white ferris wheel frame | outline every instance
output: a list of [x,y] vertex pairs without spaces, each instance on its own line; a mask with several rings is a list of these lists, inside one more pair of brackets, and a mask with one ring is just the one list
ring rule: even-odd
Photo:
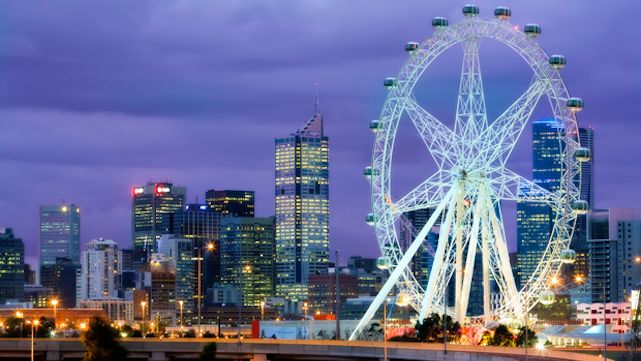
[[[558,68],[551,66],[548,55],[535,39],[514,26],[506,19],[483,20],[476,16],[467,16],[464,20],[451,26],[439,27],[412,52],[396,78],[388,78],[389,91],[378,122],[369,177],[371,182],[372,202],[372,221],[381,252],[389,267],[389,277],[349,339],[354,339],[369,322],[394,288],[403,293],[409,305],[417,311],[421,320],[429,313],[443,308],[443,296],[447,285],[454,276],[456,302],[454,308],[447,311],[459,322],[465,322],[473,271],[465,273],[465,269],[473,269],[476,249],[480,247],[483,267],[484,314],[478,317],[485,323],[500,320],[520,320],[538,301],[541,294],[549,289],[549,280],[558,273],[562,264],[561,252],[569,248],[576,218],[572,205],[579,199],[580,166],[573,154],[579,147],[579,136],[575,110],[567,106],[569,95]],[[550,192],[507,168],[506,162],[539,100],[544,94],[549,100],[553,117],[561,121],[564,130],[559,138],[563,168],[559,191]],[[535,271],[520,291],[516,288],[510,264],[504,228],[501,215],[501,200],[537,202],[550,206],[555,215],[548,245]],[[529,65],[534,75],[528,89],[493,122],[487,120],[479,58],[479,39],[493,39],[513,49]],[[456,44],[462,44],[464,52],[454,129],[445,125],[416,102],[412,92],[418,80],[435,59]],[[391,171],[394,142],[399,121],[406,111],[438,168],[437,172],[398,200],[393,199],[391,189]],[[410,262],[437,221],[440,225],[439,238],[427,286],[420,285],[411,270]],[[431,216],[409,246],[400,245],[396,224],[407,211],[432,208]],[[499,288],[502,301],[499,308],[490,309],[490,276]]]

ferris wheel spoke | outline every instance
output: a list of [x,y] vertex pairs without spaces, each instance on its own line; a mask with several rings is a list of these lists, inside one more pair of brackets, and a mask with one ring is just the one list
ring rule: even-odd
[[543,203],[548,205],[553,208],[558,206],[559,202],[557,193],[551,192],[531,181],[521,176],[510,170],[504,168],[497,172],[491,181],[492,190],[497,199],[521,202],[528,202]]
[[397,216],[411,211],[436,207],[444,199],[449,188],[449,184],[446,180],[444,173],[439,171],[417,186],[396,202],[389,202],[392,212]]
[[412,97],[407,97],[405,104],[405,109],[414,125],[435,161],[441,166],[444,161],[451,152],[451,148],[456,144],[454,134],[451,129],[422,107]]
[[477,37],[471,37],[463,42],[463,50],[464,52],[458,96],[454,131],[462,136],[464,141],[471,142],[478,137],[479,131],[487,127],[487,117],[482,77],[479,58],[479,43]]
[[443,223],[440,228],[437,248],[432,265],[430,269],[430,274],[421,305],[419,316],[420,320],[424,319],[428,313],[432,312],[435,305],[439,303],[446,289],[445,285],[449,283],[453,272],[451,265],[453,261],[453,237],[451,237],[452,228],[454,221],[456,197],[452,197],[448,202]]
[[489,126],[483,133],[481,137],[485,142],[483,149],[490,153],[485,155],[485,162],[491,163],[498,159],[500,160],[501,164],[505,164],[531,116],[546,88],[546,83],[535,78],[525,92],[493,122]]
[[494,255],[493,259],[496,263],[494,268],[498,270],[494,276],[498,283],[502,284],[502,293],[508,296],[507,302],[511,302],[510,306],[517,314],[521,312],[521,306],[518,300],[518,292],[511,268],[509,257],[509,253],[505,236],[505,231],[503,225],[497,216],[497,211],[500,215],[500,203],[491,201],[488,197],[486,201],[489,218],[489,224],[494,240],[490,245]]

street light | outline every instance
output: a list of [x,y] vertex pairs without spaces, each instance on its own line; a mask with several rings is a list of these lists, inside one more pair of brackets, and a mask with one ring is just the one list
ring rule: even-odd
[[178,303],[179,303],[180,311],[180,325],[181,331],[183,328],[183,310],[184,302],[183,300],[179,300]]
[[53,307],[54,312],[53,316],[54,320],[54,330],[57,329],[57,307],[59,303],[59,300],[55,298],[50,301],[50,302]]
[[265,305],[265,301],[261,301],[260,304],[261,317],[261,321],[264,320]]
[[[197,279],[198,279],[197,286],[197,315],[198,321],[197,323],[198,335],[201,335],[201,323],[202,315],[201,317],[202,299],[202,273],[203,251],[204,246],[200,245],[196,248],[198,249],[197,266],[197,274],[198,272]],[[213,242],[209,242],[206,246],[207,251],[211,252],[215,250],[215,245]]]
[[383,304],[384,305],[383,322],[383,334],[384,338],[383,342],[384,348],[384,360],[382,361],[388,361],[387,342],[387,306],[390,300],[388,296]]
[[241,318],[242,308],[244,304],[244,291],[245,273],[248,273],[252,271],[252,267],[249,265],[245,265],[241,271],[241,280],[239,288],[238,303],[238,320],[237,324],[238,328],[238,341],[240,344],[241,336]]
[[[304,317],[306,321],[307,319],[307,312],[309,309],[309,305],[307,301],[306,300],[303,304]],[[309,330],[309,334],[308,338],[311,339],[312,328],[311,321],[310,319],[309,321],[310,325]]]
[[141,332],[144,339],[145,336],[144,328],[145,324],[145,309],[147,305],[147,302],[145,301],[141,301],[140,303],[142,311],[141,316]]
[[39,320],[34,320],[32,321],[28,321],[26,322],[31,323],[31,361],[34,361],[34,357],[35,339],[35,329],[39,324]]

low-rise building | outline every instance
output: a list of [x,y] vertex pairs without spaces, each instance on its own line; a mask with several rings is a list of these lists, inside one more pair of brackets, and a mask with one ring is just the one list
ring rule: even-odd
[[114,299],[88,299],[79,301],[79,308],[90,309],[102,309],[106,314],[110,321],[115,322],[122,322],[126,324],[132,324],[134,321],[134,300]]
[[631,303],[623,302],[625,303],[605,303],[605,313],[604,310],[604,303],[583,303],[577,305],[577,319],[584,325],[602,325],[604,321],[604,317],[607,325],[612,325],[612,332],[617,332],[622,333],[627,332],[632,313]]

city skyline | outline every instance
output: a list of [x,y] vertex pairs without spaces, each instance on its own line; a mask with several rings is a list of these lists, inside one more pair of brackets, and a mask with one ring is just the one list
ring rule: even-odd
[[[421,40],[431,34],[429,22],[434,15],[460,19],[459,5],[441,1],[431,7],[422,2],[407,3],[413,12],[387,3],[372,11],[358,13],[360,3],[334,5],[333,10],[312,2],[288,8],[253,3],[231,7],[206,5],[174,9],[178,15],[170,21],[163,5],[135,5],[128,14],[111,12],[113,23],[124,26],[123,30],[110,28],[98,9],[73,15],[75,9],[61,5],[45,16],[46,6],[42,7],[42,28],[28,20],[19,5],[6,6],[6,25],[9,39],[0,58],[8,76],[0,100],[3,137],[0,143],[0,162],[3,168],[0,219],[24,241],[28,260],[34,264],[37,247],[37,210],[39,205],[73,202],[83,209],[82,248],[92,237],[114,239],[122,247],[130,246],[130,188],[151,179],[187,186],[187,203],[202,197],[209,188],[256,190],[256,216],[273,216],[273,139],[300,126],[314,109],[315,82],[320,83],[321,109],[327,122],[326,131],[331,140],[331,249],[340,248],[346,257],[358,253],[369,256],[379,255],[373,233],[362,221],[369,208],[369,186],[362,176],[362,168],[369,163],[372,138],[366,124],[377,116],[386,93],[381,80],[394,74],[405,59],[402,45],[409,40]],[[605,3],[583,8],[577,0],[554,5],[558,11],[550,13],[547,6],[512,4],[515,24],[537,21],[544,28],[540,41],[547,49],[568,56],[568,67],[563,72],[571,93],[586,100],[586,110],[579,115],[579,126],[592,126],[598,134],[596,144],[596,208],[631,207],[641,201],[628,165],[638,163],[641,151],[633,146],[633,136],[641,131],[634,117],[638,111],[640,50],[610,41],[612,34],[588,25],[606,21],[625,23],[634,11],[614,15]],[[519,87],[505,84],[521,73],[517,66],[504,72],[482,53],[481,64],[488,73],[486,91],[497,103],[508,103],[520,94]],[[103,18],[89,33],[66,37],[71,29],[61,25],[61,16],[68,16],[70,27]],[[216,37],[215,16],[222,16],[239,37]],[[458,78],[455,72],[434,78],[456,88]],[[521,150],[515,154],[527,174],[529,152]],[[287,35],[292,28],[310,36],[305,42]],[[482,4],[481,15],[488,18],[497,1]],[[454,107],[447,104],[434,110],[439,114],[453,114]],[[618,40],[633,45],[633,34],[621,32]],[[417,13],[422,21],[403,22],[407,13]],[[89,34],[103,40],[98,48],[87,42]],[[150,86],[117,94],[142,81]],[[336,37],[348,27],[355,30],[353,37]],[[72,80],[86,71],[95,72],[90,76],[77,83]],[[229,22],[241,11],[246,18],[236,24]],[[131,32],[139,35],[126,43],[118,42]],[[139,75],[128,73],[142,70],[144,58],[151,66]],[[184,38],[174,38],[169,31],[178,28]],[[135,46],[143,46],[150,54],[136,53]],[[109,76],[95,75],[103,67]],[[564,25],[562,20],[573,21],[577,26]],[[622,2],[633,8],[640,6],[633,2]],[[308,44],[310,52],[299,50]]]

